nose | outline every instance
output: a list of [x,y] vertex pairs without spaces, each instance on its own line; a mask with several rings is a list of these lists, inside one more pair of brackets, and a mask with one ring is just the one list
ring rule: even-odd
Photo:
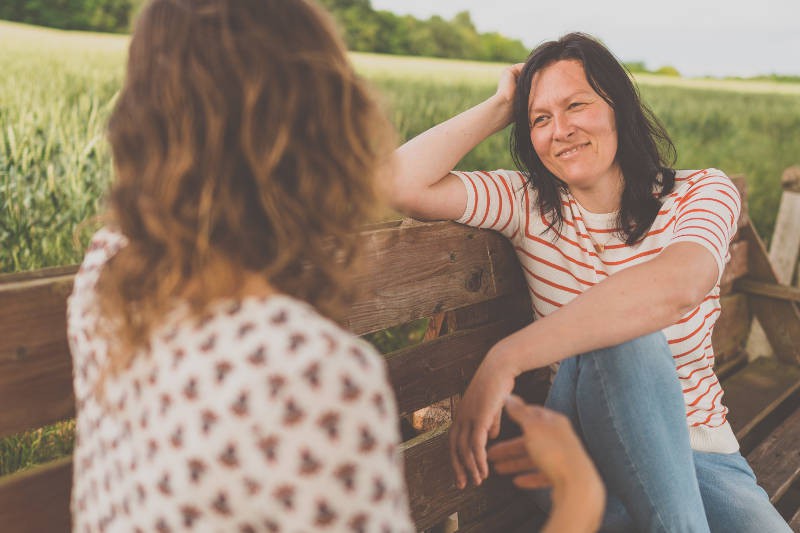
[[559,140],[567,139],[574,133],[575,129],[568,116],[563,113],[558,113],[553,116],[553,122],[554,128],[553,133],[554,139]]

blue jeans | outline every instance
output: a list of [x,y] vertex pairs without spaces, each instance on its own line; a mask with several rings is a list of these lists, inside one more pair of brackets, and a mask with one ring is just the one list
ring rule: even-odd
[[[663,333],[658,332],[612,347],[590,352],[562,361],[545,405],[569,417],[595,463],[606,485],[608,498],[602,531],[669,532],[740,532],[775,533],[791,531],[757,482],[751,468],[739,453],[727,454],[695,452],[690,447],[684,400],[671,353]],[[535,497],[545,508],[549,507],[549,494],[538,490]]]

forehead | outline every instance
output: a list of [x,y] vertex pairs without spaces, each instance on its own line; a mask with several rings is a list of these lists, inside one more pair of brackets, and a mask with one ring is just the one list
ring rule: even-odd
[[582,63],[576,60],[560,60],[549,65],[535,73],[532,79],[529,103],[529,109],[544,107],[556,104],[577,94],[582,93],[597,94],[588,82]]

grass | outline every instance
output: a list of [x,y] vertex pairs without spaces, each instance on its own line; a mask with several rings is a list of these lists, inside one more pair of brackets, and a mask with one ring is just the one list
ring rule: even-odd
[[[87,232],[75,237],[77,226],[102,210],[102,199],[111,177],[110,153],[104,138],[105,122],[122,80],[128,37],[46,29],[0,21],[0,158],[0,272],[12,272],[79,262]],[[780,175],[784,168],[800,161],[800,84],[744,81],[701,80],[643,75],[637,77],[644,99],[664,122],[678,147],[680,168],[718,167],[731,174],[746,174],[750,188],[750,213],[761,235],[770,236],[780,194]],[[436,59],[352,54],[356,68],[375,84],[402,139],[408,138],[482,100],[494,91],[496,78],[505,65]],[[73,426],[68,422],[0,440],[0,473],[6,473],[71,451]],[[465,169],[513,167],[507,148],[507,132],[502,132],[484,141],[458,164]],[[419,327],[372,340],[385,352],[419,332]]]

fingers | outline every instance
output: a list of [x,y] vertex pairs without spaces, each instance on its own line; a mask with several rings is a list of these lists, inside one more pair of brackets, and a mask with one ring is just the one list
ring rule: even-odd
[[487,453],[488,459],[493,462],[528,456],[523,437],[516,437],[518,438],[511,439],[494,444],[489,448]]
[[515,476],[512,481],[516,487],[524,489],[537,489],[550,487],[552,484],[549,479],[542,472],[531,472],[521,475]]
[[524,472],[528,472],[537,468],[534,462],[527,456],[493,462],[493,468],[495,472],[502,475],[517,474]]
[[466,473],[460,461],[458,446],[458,438],[459,426],[455,422],[450,431],[449,435],[450,453],[450,458],[455,477],[456,485],[459,489],[464,489],[467,481]]

